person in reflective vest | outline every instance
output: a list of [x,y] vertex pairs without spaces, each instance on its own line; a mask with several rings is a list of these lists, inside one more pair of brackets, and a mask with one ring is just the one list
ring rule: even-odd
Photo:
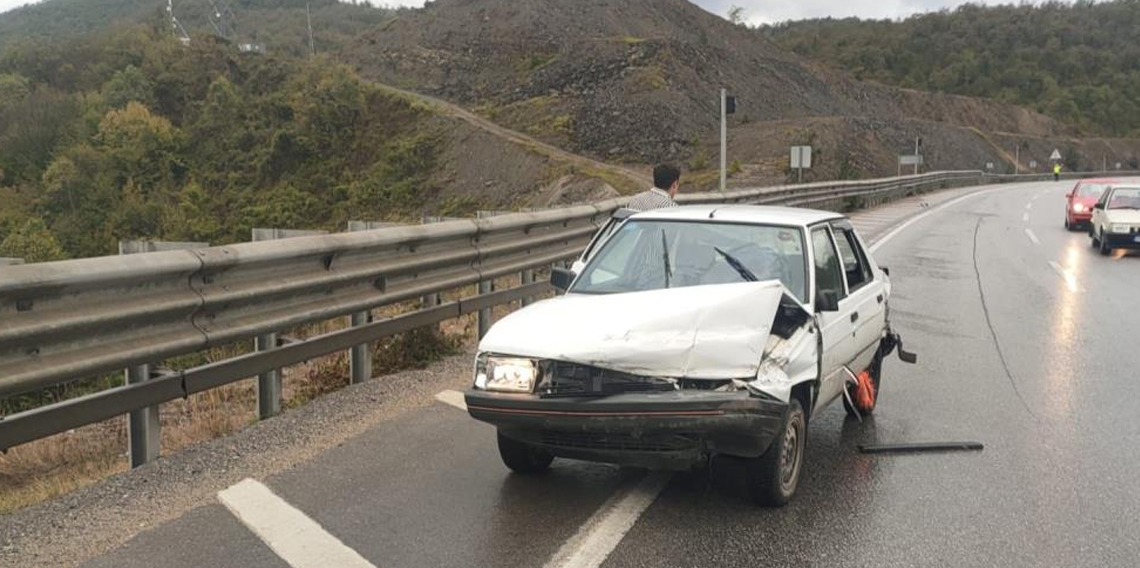
[[1062,166],[1060,162],[1054,164],[1053,170],[1054,176],[1055,181],[1059,181],[1060,175],[1062,170]]

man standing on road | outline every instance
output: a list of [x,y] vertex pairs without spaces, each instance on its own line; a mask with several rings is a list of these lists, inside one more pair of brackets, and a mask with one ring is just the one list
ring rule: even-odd
[[676,207],[677,204],[674,199],[679,190],[680,171],[677,167],[667,164],[661,164],[656,166],[653,173],[654,181],[654,187],[632,197],[626,208],[638,211],[644,211],[663,208]]
[[1062,170],[1062,166],[1060,162],[1056,162],[1053,168],[1053,170],[1055,181],[1059,181],[1059,178]]

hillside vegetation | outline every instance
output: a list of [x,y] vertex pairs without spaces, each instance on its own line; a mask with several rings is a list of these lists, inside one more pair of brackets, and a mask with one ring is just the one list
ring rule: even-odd
[[[307,3],[311,10],[316,51],[323,54],[333,51],[366,29],[395,15],[399,11],[373,7],[369,4],[341,2],[337,0],[175,0],[174,15],[191,36],[220,32],[235,43],[255,43],[263,45],[269,53],[277,55],[300,55],[308,53]],[[116,27],[146,24],[173,34],[166,10],[166,0],[48,0],[0,14],[0,49],[16,44],[33,42],[41,46],[68,42],[78,37],[103,32]]]
[[118,238],[155,238],[223,243],[246,240],[251,227],[334,228],[348,218],[382,219],[419,214],[439,152],[438,130],[424,126],[432,114],[426,109],[361,81],[351,70],[322,59],[300,60],[243,54],[224,42],[203,38],[186,47],[152,28],[137,27],[106,35],[38,49],[10,49],[0,55],[0,249],[0,256],[17,256],[32,261],[115,253]]
[[1140,0],[1094,2],[1082,0],[1072,4],[1057,2],[996,6],[965,5],[955,10],[919,15],[898,22],[826,19],[791,22],[761,29],[764,35],[799,54],[852,73],[856,77],[909,88],[991,98],[1028,107],[1065,122],[1080,126],[1086,133],[1134,137],[1140,134],[1140,41]]

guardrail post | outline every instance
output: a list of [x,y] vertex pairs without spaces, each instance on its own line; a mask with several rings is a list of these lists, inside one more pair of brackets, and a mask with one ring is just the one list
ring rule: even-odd
[[[258,399],[258,414],[260,419],[267,419],[280,413],[281,409],[282,387],[279,369],[273,369],[259,374],[257,391]],[[257,337],[255,343],[255,349],[259,352],[271,350],[277,348],[277,333],[269,333]]]
[[[478,320],[477,324],[478,330],[478,338],[482,339],[490,328],[493,322],[493,308],[488,307],[478,311]],[[494,285],[492,280],[478,282],[478,291],[479,295],[489,294],[494,291]]]
[[[156,405],[128,412],[128,443],[130,464],[132,468],[137,468],[158,458],[161,452],[161,434],[160,407]],[[210,243],[202,242],[178,242],[147,240],[119,240],[119,255],[126,255],[179,250],[187,250],[208,247]],[[136,384],[151,380],[150,365],[140,365],[125,369],[125,381],[127,385]]]
[[[356,384],[363,383],[372,377],[372,352],[370,343],[365,343],[352,347],[350,354],[350,380],[351,384]],[[355,313],[351,315],[351,323],[352,327],[358,327],[370,323],[371,317],[371,313],[366,311]]]
[[[520,281],[523,286],[534,283],[535,273],[533,269],[523,270],[520,277]],[[521,306],[525,307],[533,303],[533,297],[527,296],[521,300]]]
[[[158,458],[160,454],[160,439],[161,431],[159,407],[155,405],[130,412],[128,416],[128,434],[130,463],[132,468],[137,468]],[[150,368],[148,364],[128,368],[125,372],[126,381],[127,385],[140,383],[150,379]]]
[[[258,375],[258,417],[263,420],[277,415],[281,412],[282,392],[280,369],[272,369]],[[251,232],[251,241],[255,242],[313,236],[326,235],[328,231],[297,230],[273,228],[253,228]],[[276,333],[269,333],[258,336],[255,341],[255,349],[259,352],[276,349],[278,345],[278,338]]]

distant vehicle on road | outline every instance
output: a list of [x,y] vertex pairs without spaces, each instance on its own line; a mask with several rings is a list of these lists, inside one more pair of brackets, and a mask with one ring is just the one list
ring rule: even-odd
[[1094,247],[1098,248],[1102,254],[1109,255],[1115,248],[1125,248],[1140,249],[1140,184],[1125,186],[1112,186],[1108,188],[1094,206],[1089,234]]
[[760,505],[781,506],[793,497],[800,480],[808,422],[813,415],[839,398],[852,416],[873,412],[882,379],[882,360],[896,349],[910,362],[888,320],[889,272],[877,266],[847,218],[834,213],[791,208],[744,206],[689,206],[622,216],[581,264],[581,273],[560,269],[552,271],[551,283],[567,294],[526,307],[496,323],[480,343],[472,385],[465,397],[470,416],[498,427],[498,449],[506,467],[523,474],[545,471],[556,456],[658,469],[688,469],[713,457],[744,460],[751,498]]
[[1066,203],[1064,227],[1069,230],[1074,230],[1081,227],[1088,226],[1091,220],[1093,207],[1107,188],[1112,185],[1120,183],[1120,180],[1112,179],[1088,179],[1078,181],[1072,190],[1066,194]]

